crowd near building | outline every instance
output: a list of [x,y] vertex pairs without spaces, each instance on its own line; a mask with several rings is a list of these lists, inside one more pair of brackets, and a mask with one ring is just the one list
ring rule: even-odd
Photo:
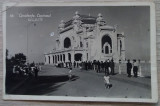
[[62,19],[61,21],[58,28],[58,36],[56,40],[55,39],[56,44],[56,48],[51,51],[51,52],[45,54],[45,64],[53,64],[55,65],[60,64],[67,65],[76,63],[89,62],[99,61],[99,62],[103,61],[104,62],[109,59],[110,60],[114,60],[115,62],[119,62],[119,60],[125,60],[125,37],[123,32],[121,33],[117,33],[117,25],[113,26],[108,25],[106,21],[103,18],[102,14],[100,13],[95,17],[90,15],[82,15],[77,12],[75,12],[75,14],[72,19],[66,22],[65,23]]

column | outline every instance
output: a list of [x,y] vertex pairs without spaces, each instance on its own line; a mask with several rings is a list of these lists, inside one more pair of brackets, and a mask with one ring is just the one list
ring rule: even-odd
[[65,62],[69,62],[68,57],[68,53],[65,53]]
[[125,39],[124,41],[125,37],[122,37],[122,46],[121,57],[124,61],[125,59]]
[[71,52],[71,61],[73,64],[74,60],[74,52]]
[[48,59],[48,55],[45,55],[45,64],[48,64],[49,63]]

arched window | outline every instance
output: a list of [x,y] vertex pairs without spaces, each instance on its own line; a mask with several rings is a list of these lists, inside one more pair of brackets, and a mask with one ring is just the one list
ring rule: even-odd
[[64,48],[68,48],[71,47],[71,41],[68,37],[64,39]]
[[103,46],[103,48],[102,49],[104,54],[108,54],[112,53],[112,51],[110,46],[107,41]]
[[83,47],[82,40],[80,36],[80,47]]
[[112,53],[112,42],[111,38],[107,35],[104,35],[102,38],[102,53],[108,54]]

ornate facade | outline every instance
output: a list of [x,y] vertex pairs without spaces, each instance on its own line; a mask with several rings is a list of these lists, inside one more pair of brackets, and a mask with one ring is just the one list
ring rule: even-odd
[[124,33],[119,34],[118,32],[117,34],[117,26],[109,26],[103,18],[102,14],[99,13],[97,17],[95,17],[88,15],[82,15],[77,12],[75,12],[75,14],[72,19],[66,22],[62,20],[59,25],[58,30],[59,34],[57,39],[56,40],[56,47],[52,52],[45,54],[45,64],[55,64],[64,62],[85,61],[90,61],[97,60],[104,61],[108,59],[113,59],[116,61],[120,60],[118,59],[124,60],[125,58],[125,41],[124,43],[125,38]]

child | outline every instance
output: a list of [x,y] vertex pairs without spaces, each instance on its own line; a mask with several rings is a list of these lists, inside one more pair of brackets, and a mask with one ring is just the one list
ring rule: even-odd
[[110,79],[109,74],[108,76],[104,76],[105,87],[110,89],[112,86],[112,84],[110,84]]
[[69,73],[69,77],[68,75],[70,81],[72,77],[72,68],[70,68]]

